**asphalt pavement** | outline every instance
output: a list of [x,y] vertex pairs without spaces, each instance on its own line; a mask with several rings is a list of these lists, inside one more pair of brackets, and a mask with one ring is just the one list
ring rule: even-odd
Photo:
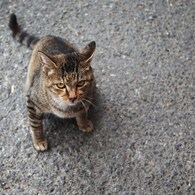
[[[126,195],[195,195],[195,58],[195,44],[194,40],[195,32],[195,0],[109,0],[103,1],[93,0],[65,0],[54,1],[38,0],[34,1],[20,0],[0,0],[0,131],[0,195]],[[79,131],[74,120],[65,120],[59,119],[52,115],[46,115],[44,125],[50,145],[50,150],[43,153],[38,152],[33,148],[26,113],[24,87],[31,51],[12,39],[8,26],[9,16],[12,12],[18,16],[18,21],[25,30],[39,37],[50,34],[66,38],[80,49],[91,41],[96,41],[97,49],[92,63],[97,83],[94,105],[91,109],[89,116],[94,123],[95,129],[92,133],[87,134]]]

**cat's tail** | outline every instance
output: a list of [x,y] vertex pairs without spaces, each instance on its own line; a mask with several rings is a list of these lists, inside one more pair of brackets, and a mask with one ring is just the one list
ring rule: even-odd
[[13,38],[15,39],[22,44],[23,44],[28,47],[32,49],[33,49],[34,46],[40,39],[34,36],[30,35],[26,32],[22,30],[18,24],[16,15],[15,14],[11,14],[10,16],[9,25],[10,30],[11,28]]

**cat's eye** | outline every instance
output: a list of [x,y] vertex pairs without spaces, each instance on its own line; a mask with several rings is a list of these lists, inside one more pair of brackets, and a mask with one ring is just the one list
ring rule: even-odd
[[77,87],[81,87],[85,84],[85,80],[82,80],[77,83]]
[[65,84],[63,83],[57,83],[56,86],[61,89],[65,88]]

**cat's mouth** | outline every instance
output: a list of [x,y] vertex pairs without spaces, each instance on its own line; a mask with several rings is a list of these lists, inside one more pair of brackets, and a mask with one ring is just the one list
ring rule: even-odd
[[68,100],[67,102],[68,106],[75,106],[80,102],[77,100],[73,100],[75,101]]

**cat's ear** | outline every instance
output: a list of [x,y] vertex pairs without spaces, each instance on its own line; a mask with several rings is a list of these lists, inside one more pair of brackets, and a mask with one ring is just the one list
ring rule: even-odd
[[54,61],[48,56],[42,52],[40,51],[38,51],[38,54],[40,62],[43,68],[43,71],[48,74],[54,71],[52,70],[57,68],[57,67]]
[[96,47],[96,43],[97,42],[93,41],[91,42],[83,48],[82,52],[81,53],[84,57],[85,58],[81,61],[85,63],[90,63],[94,55],[94,54]]

